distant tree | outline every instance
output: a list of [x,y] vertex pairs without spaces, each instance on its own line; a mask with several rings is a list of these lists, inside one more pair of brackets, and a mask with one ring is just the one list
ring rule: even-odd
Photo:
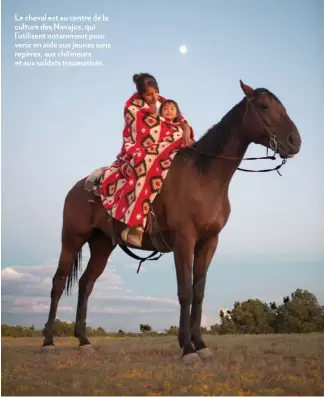
[[217,328],[217,324],[212,327],[214,333],[218,328],[218,333],[221,334],[234,334],[237,332],[235,323],[233,321],[230,317],[225,316],[221,316],[221,323]]
[[69,323],[69,322],[62,321],[58,319],[55,320],[54,329],[54,335],[60,337],[74,336],[74,327],[75,323],[73,322]]
[[208,332],[207,327],[205,327],[201,326],[200,328],[201,334],[207,334]]
[[15,338],[26,337],[41,336],[41,332],[33,327],[12,326],[7,325],[2,323],[1,328],[1,336],[6,337],[11,337]]
[[2,324],[1,327],[1,336],[4,337],[10,337],[14,336],[12,334],[12,328],[14,328],[6,324]]
[[101,328],[103,327],[98,327],[97,329],[92,331],[92,334],[95,336],[107,336],[107,334],[105,330],[106,329]]
[[321,314],[318,324],[319,322],[319,327],[318,332],[324,332],[324,306],[321,306],[322,312],[322,316]]
[[283,297],[283,303],[277,308],[276,323],[276,332],[291,333],[297,333],[318,332],[324,330],[324,312],[323,307],[319,305],[318,301],[315,295],[306,290],[298,289],[290,295],[292,297]]
[[144,333],[146,332],[150,332],[152,331],[152,327],[150,325],[146,324],[140,324],[140,331]]
[[230,316],[226,315],[220,313],[221,318],[220,333],[242,333],[257,334],[272,333],[273,331],[272,324],[274,315],[272,309],[266,304],[258,299],[249,299],[243,302],[235,301],[233,310],[230,311]]
[[171,327],[167,330],[166,331],[167,334],[170,335],[176,336],[178,335],[179,327],[175,326],[169,326]]
[[[221,319],[221,323],[218,328],[218,333],[221,334],[232,334],[236,333],[236,328],[234,323],[232,320],[231,315],[231,311],[229,310],[222,309],[219,311],[219,315]],[[234,308],[238,306],[238,302],[234,302]],[[216,325],[213,326],[214,333],[216,329]]]
[[208,331],[212,334],[220,334],[220,324],[215,324],[210,327],[210,331]]

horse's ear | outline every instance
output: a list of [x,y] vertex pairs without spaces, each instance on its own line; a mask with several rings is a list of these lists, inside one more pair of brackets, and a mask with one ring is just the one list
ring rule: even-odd
[[242,80],[240,80],[240,85],[242,89],[246,96],[251,97],[254,95],[254,89],[247,85],[242,82]]

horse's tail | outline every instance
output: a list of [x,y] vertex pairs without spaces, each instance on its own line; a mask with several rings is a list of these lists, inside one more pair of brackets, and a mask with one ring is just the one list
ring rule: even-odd
[[71,294],[71,291],[74,284],[75,283],[78,281],[78,272],[81,270],[82,266],[82,247],[77,254],[69,274],[68,277],[66,288],[66,294],[69,295]]

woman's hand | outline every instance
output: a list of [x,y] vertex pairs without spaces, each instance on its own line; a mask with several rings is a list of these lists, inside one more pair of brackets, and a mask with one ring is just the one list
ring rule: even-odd
[[154,114],[155,116],[157,113],[157,108],[156,103],[151,104],[149,105],[150,113]]
[[194,140],[192,140],[190,136],[186,136],[186,134],[184,134],[183,137],[182,141],[183,145],[185,145],[187,147],[192,146],[194,144]]
[[149,105],[150,109],[150,112],[154,114],[155,116],[157,113],[157,109],[156,102],[160,100],[160,95],[159,93],[155,93],[154,96],[154,102]]

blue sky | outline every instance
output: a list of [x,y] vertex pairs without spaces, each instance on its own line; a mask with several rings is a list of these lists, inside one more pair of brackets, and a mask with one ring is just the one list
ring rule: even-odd
[[[2,321],[17,323],[32,321],[41,326],[46,320],[51,281],[59,253],[63,202],[67,192],[73,184],[97,167],[111,163],[120,149],[123,123],[123,105],[135,88],[131,78],[134,73],[150,72],[158,79],[162,95],[176,100],[199,137],[244,97],[239,85],[239,78],[253,87],[266,87],[280,98],[299,129],[303,142],[301,152],[283,168],[283,178],[274,173],[263,174],[235,173],[230,190],[232,212],[229,222],[221,234],[219,246],[209,271],[204,310],[205,323],[213,323],[217,317],[218,308],[231,306],[235,300],[256,297],[266,300],[277,300],[298,288],[306,288],[315,293],[323,305],[324,258],[323,237],[324,233],[323,186],[323,83],[324,57],[323,52],[324,28],[321,20],[324,10],[323,1],[213,1],[189,2],[185,1],[139,2],[101,0],[85,2],[3,0],[2,5],[2,266]],[[90,325],[102,325],[109,329],[137,329],[140,322],[146,321],[159,328],[178,322],[176,281],[172,255],[168,255],[156,262],[148,263],[140,274],[136,275],[135,262],[118,249],[113,254],[91,297],[88,316]],[[105,62],[102,68],[14,68],[13,31],[15,13],[36,15],[69,16],[106,14],[110,22],[97,25],[98,32],[105,35],[112,48],[94,53]],[[76,288],[71,298],[63,297],[58,315],[62,319],[73,320],[75,316]],[[248,155],[265,155],[265,148],[254,145],[249,148]],[[246,165],[257,168],[269,167],[267,163],[255,162]],[[188,54],[181,54],[178,47],[184,43],[188,48]]]

